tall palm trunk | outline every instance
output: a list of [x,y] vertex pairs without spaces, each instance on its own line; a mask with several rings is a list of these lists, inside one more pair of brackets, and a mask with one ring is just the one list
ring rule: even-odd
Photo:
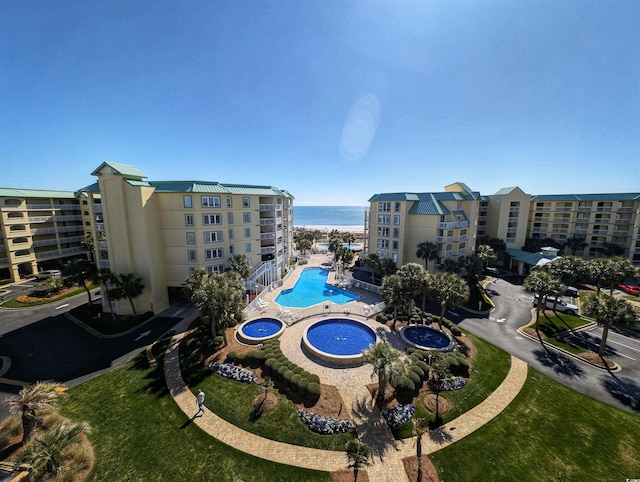
[[604,357],[605,353],[606,343],[608,335],[609,327],[608,323],[603,325],[603,329],[599,351],[599,355],[600,357]]
[[34,410],[30,408],[25,407],[22,412],[21,419],[22,417],[22,422],[23,434],[21,442],[22,445],[26,445],[29,441],[35,434],[37,426],[38,421]]
[[422,436],[421,434],[417,436],[416,445],[417,443],[417,455],[418,467],[417,482],[421,482],[422,480]]

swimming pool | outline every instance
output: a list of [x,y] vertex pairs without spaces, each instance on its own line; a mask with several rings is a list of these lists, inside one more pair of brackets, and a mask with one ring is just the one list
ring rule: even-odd
[[241,325],[236,332],[236,336],[240,342],[248,344],[259,344],[269,339],[279,337],[285,329],[285,324],[280,320],[273,318],[259,318],[245,322]]
[[441,351],[452,351],[455,345],[454,340],[443,332],[427,326],[419,325],[409,325],[403,327],[400,331],[400,335],[404,342],[411,346],[418,348],[427,350],[431,349]]
[[327,284],[327,280],[329,271],[322,268],[306,268],[300,274],[299,278],[293,288],[283,291],[276,297],[275,302],[285,307],[304,308],[320,303],[328,301],[342,305],[360,298],[356,295],[332,285]]
[[341,365],[361,364],[363,360],[362,351],[375,343],[377,339],[375,331],[364,323],[355,320],[344,318],[333,318],[315,322],[306,329],[303,335],[303,342],[306,349],[314,356],[324,361]]

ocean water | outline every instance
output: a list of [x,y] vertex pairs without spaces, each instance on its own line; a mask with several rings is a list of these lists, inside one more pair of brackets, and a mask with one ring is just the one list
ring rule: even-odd
[[367,207],[363,206],[298,206],[294,205],[294,226],[360,226],[364,225],[364,213]]

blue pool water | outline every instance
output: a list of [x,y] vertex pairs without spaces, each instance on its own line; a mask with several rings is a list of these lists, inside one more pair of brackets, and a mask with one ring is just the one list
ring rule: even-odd
[[367,326],[354,320],[335,318],[320,321],[311,326],[307,332],[307,339],[311,345],[322,352],[342,356],[359,354],[365,349],[376,342],[376,336],[373,330]]
[[417,325],[413,326],[408,326],[401,331],[405,337],[414,344],[427,348],[440,349],[444,349],[448,347],[452,344],[452,340],[448,336],[441,332],[430,327]]
[[271,318],[259,318],[246,323],[241,328],[242,333],[246,336],[254,338],[263,338],[271,336],[278,332],[283,326],[282,322],[279,320]]
[[327,301],[342,305],[360,298],[356,295],[326,283],[329,272],[321,268],[306,268],[301,273],[298,280],[293,288],[283,291],[276,297],[275,301],[282,306],[288,307],[303,308]]

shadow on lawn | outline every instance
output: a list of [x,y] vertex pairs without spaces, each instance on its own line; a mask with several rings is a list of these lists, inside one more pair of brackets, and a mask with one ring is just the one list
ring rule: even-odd
[[533,352],[537,359],[546,367],[552,368],[556,373],[571,379],[584,377],[584,371],[581,366],[577,364],[574,360],[567,356],[545,348],[541,348]]

